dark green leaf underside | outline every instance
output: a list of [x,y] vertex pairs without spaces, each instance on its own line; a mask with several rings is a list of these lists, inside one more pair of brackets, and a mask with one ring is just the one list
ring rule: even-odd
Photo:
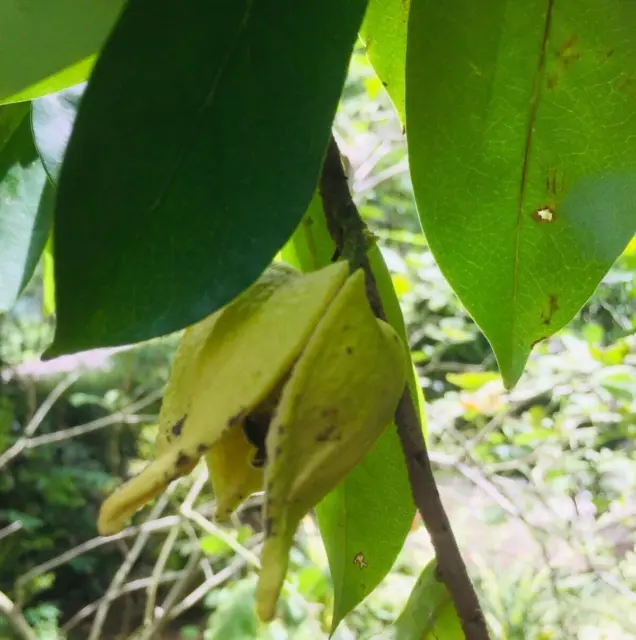
[[242,0],[175,2],[161,0],[128,4],[95,67],[84,96],[61,173],[55,219],[56,284],[58,328],[50,355],[152,338],[189,325],[228,302],[256,278],[293,231],[311,199],[354,41],[364,12],[365,1],[306,3],[277,0],[265,3]]

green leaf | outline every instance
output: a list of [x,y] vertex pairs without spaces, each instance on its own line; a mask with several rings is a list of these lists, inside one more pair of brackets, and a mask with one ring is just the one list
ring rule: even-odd
[[29,107],[23,104],[0,107],[0,187],[0,312],[8,310],[29,281],[36,266],[50,230],[52,209],[50,199],[41,198],[43,189],[47,181],[45,172],[34,147],[28,115]]
[[100,49],[125,4],[125,0],[101,0],[89,2],[79,2],[75,0],[3,0],[0,4],[0,41],[2,45],[2,55],[0,59],[0,103],[27,100],[58,90],[85,80],[90,72],[94,56]]
[[390,640],[464,640],[465,636],[462,630],[460,621],[445,585],[436,579],[436,561],[431,561],[425,568],[418,579],[404,609],[395,623],[389,634]]
[[[335,595],[332,630],[336,629],[341,620],[374,589],[390,570],[403,544],[414,518],[415,508],[412,501],[406,468],[395,426],[391,424],[363,460],[334,491],[329,494],[316,508],[319,526],[328,557]],[[304,271],[312,271],[330,263],[335,248],[327,229],[320,198],[316,195],[296,231],[281,253],[281,258]],[[379,250],[375,246],[370,252],[370,259],[388,319],[406,343],[406,334],[402,317],[390,276]],[[411,369],[408,381],[415,401],[419,403],[416,379]]]
[[57,93],[35,100],[32,105],[32,125],[34,140],[44,167],[53,183],[57,184],[62,163],[75,120],[81,99],[86,85],[82,83]]
[[446,376],[446,380],[450,383],[459,387],[464,390],[474,391],[489,383],[499,380],[501,376],[497,373],[488,371],[467,371],[469,372],[455,373],[448,373]]
[[195,1],[177,4],[169,0],[131,3],[126,7],[97,62],[82,101],[61,172],[55,218],[57,333],[48,356],[95,347],[130,343],[165,334],[191,324],[225,304],[253,282],[292,233],[312,197],[354,41],[363,16],[366,0],[303,3],[275,0],[266,3],[243,0]]
[[[51,316],[55,311],[55,291],[53,247],[52,236],[49,236],[42,254],[42,285],[43,289],[42,302],[42,312],[45,317]],[[54,198],[54,191],[51,183],[45,184],[45,192],[50,190],[52,193],[46,197]]]
[[362,27],[360,31],[360,36],[365,45],[366,54],[392,100],[401,122],[405,123],[405,70],[408,16],[410,0],[370,0]]
[[636,48],[636,4],[620,0],[591,0],[584,5],[538,1],[492,0],[486,10],[481,3],[459,0],[450,7],[432,0],[420,0],[410,8],[406,80],[407,134],[412,181],[420,216],[430,247],[444,275],[493,346],[506,386],[511,387],[518,381],[533,345],[566,325],[589,297],[636,230],[636,120],[634,116]]

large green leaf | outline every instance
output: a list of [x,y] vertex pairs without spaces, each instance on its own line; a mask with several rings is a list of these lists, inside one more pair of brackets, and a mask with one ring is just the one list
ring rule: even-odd
[[29,106],[25,104],[0,107],[0,312],[8,310],[30,279],[36,266],[50,230],[52,209],[50,199],[41,197],[47,178],[34,146],[28,116]]
[[56,93],[35,100],[32,104],[32,125],[34,140],[42,162],[52,182],[57,184],[62,163],[83,93],[86,85],[82,83]]
[[402,124],[405,120],[405,69],[408,19],[410,0],[370,0],[362,27],[360,31],[360,36],[365,45],[366,54],[392,100]]
[[462,630],[461,624],[446,586],[436,578],[436,561],[431,561],[425,568],[418,579],[404,609],[388,634],[383,635],[383,640],[464,640],[465,636]]
[[130,3],[122,14],[91,75],[70,140],[60,178],[55,219],[57,333],[49,355],[144,340],[190,325],[229,301],[256,278],[294,230],[311,200],[354,41],[363,16],[366,0],[312,2],[232,0],[197,0],[176,4],[170,0]]
[[636,121],[634,114],[636,95],[636,4],[628,0],[594,0],[561,2],[497,0],[481,3],[465,0],[448,3],[422,0],[412,3],[409,24],[406,83],[407,136],[413,186],[422,223],[432,251],[454,290],[491,342],[507,387],[517,382],[533,345],[565,326],[585,302],[636,230]]
[[[335,629],[344,616],[348,613],[374,589],[389,571],[401,549],[414,517],[415,509],[411,496],[406,468],[395,426],[391,424],[359,465],[347,476],[345,480],[318,505],[316,510],[321,534],[328,556],[335,597],[332,628]],[[327,229],[320,197],[315,197],[301,223],[281,253],[283,259],[304,271],[311,271],[329,264],[335,249]],[[407,344],[405,328],[391,279],[378,247],[370,250],[370,259],[389,321]],[[408,382],[415,402],[419,403],[418,385],[411,369]]]
[[125,0],[29,0],[1,0],[0,5],[0,103],[27,100],[58,90],[86,79],[92,66],[94,54],[100,49],[123,7]]

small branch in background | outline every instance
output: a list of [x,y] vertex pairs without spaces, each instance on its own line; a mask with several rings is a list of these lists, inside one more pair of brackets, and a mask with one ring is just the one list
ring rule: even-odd
[[[115,599],[115,595],[120,589],[133,566],[142,552],[151,533],[147,531],[142,531],[139,534],[124,561],[120,566],[102,599],[96,613],[88,640],[100,640],[102,629],[109,611],[111,603]],[[151,511],[147,520],[153,520],[157,519],[166,507],[170,496],[176,487],[176,482],[168,487],[162,496],[158,498],[155,505]]]
[[242,571],[247,564],[243,557],[237,555],[233,560],[222,569],[206,580],[178,603],[172,609],[167,612],[167,618],[170,620],[176,619],[186,611],[194,606],[208,594],[211,590],[216,589]]
[[1,529],[0,530],[0,540],[11,535],[15,533],[23,528],[22,522],[16,521]]
[[79,377],[79,373],[71,373],[54,388],[46,399],[39,407],[24,430],[24,435],[20,438],[0,456],[0,470],[13,459],[21,453],[24,448],[28,446],[29,441],[49,412],[56,401]]
[[[144,628],[152,627],[154,623],[158,585],[161,576],[169,559],[170,555],[182,529],[180,525],[175,525],[169,532],[163,544],[153,570],[147,594],[144,618]],[[194,481],[187,494],[183,504],[190,508],[201,492],[208,478],[207,468],[203,468],[196,476]],[[200,550],[198,544],[192,553],[195,554]]]
[[163,543],[152,573],[147,590],[147,596],[144,615],[144,626],[149,626],[153,621],[156,611],[156,603],[158,588],[160,583],[160,579],[164,571],[170,555],[181,531],[180,527],[176,526],[171,528]]
[[169,614],[183,597],[198,568],[202,553],[201,549],[197,548],[191,554],[185,567],[178,580],[174,583],[161,607],[161,614],[155,618],[153,622],[142,630],[137,637],[138,640],[150,640],[161,637],[161,632],[170,619]]
[[24,436],[20,438],[0,456],[0,470],[20,454],[23,450],[56,443],[72,438],[85,435],[99,429],[119,423],[135,424],[142,422],[151,422],[156,417],[136,415],[136,412],[150,405],[163,396],[162,388],[117,412],[91,421],[87,423],[51,433],[33,437],[32,436],[48,413],[56,400],[76,381],[78,374],[72,374],[58,385],[39,408],[24,431]]
[[160,532],[179,524],[180,520],[179,516],[173,515],[146,522],[139,526],[131,526],[112,536],[93,538],[31,569],[26,573],[20,576],[16,582],[16,589],[19,593],[23,592],[26,585],[37,576],[50,571],[92,550],[117,541],[135,536],[142,532],[146,534]]
[[[85,606],[74,614],[62,627],[63,633],[68,633],[80,623],[94,613],[99,607],[102,601],[102,597]],[[113,593],[113,599],[141,590],[146,589],[154,578],[150,577],[146,577],[130,581],[121,587]],[[183,571],[166,571],[160,578],[161,584],[174,582],[182,576]]]
[[12,601],[0,590],[0,612],[6,619],[19,640],[38,640],[35,632],[28,623],[20,611]]
[[[457,544],[435,482],[420,421],[409,391],[406,387],[397,408],[395,418],[397,429],[408,470],[413,499],[430,536],[436,554],[439,578],[447,587],[461,622],[465,636],[470,640],[487,640],[489,636],[483,613]],[[326,155],[320,179],[319,187],[329,231],[340,255],[349,260],[354,268],[361,267],[365,272],[367,296],[372,309],[378,318],[386,319],[372,272],[368,260],[369,234],[352,199],[337,143],[332,136]]]

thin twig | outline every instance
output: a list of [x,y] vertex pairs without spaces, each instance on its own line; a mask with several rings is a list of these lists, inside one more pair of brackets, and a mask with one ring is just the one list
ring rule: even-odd
[[[102,599],[96,613],[88,640],[99,640],[103,626],[106,620],[110,605],[115,597],[115,593],[119,590],[133,566],[142,552],[148,540],[150,533],[143,530],[138,536],[123,562],[120,566]],[[157,501],[152,510],[147,520],[156,520],[168,504],[169,497],[174,490],[177,484],[172,484]]]
[[58,383],[43,403],[39,407],[24,430],[24,435],[20,438],[0,456],[0,470],[13,459],[21,453],[24,448],[28,446],[29,440],[38,428],[47,415],[56,401],[79,377],[79,373],[72,373],[59,383]]
[[11,535],[15,533],[23,528],[23,523],[19,521],[15,521],[0,530],[0,540]]
[[195,511],[186,507],[182,506],[180,512],[183,516],[187,518],[197,525],[207,533],[218,538],[230,547],[234,551],[245,559],[248,564],[252,565],[255,569],[260,570],[261,567],[259,558],[251,551],[242,545],[222,529]]
[[119,540],[135,536],[142,532],[146,534],[163,531],[179,524],[180,516],[174,515],[148,521],[139,526],[131,526],[114,535],[103,537],[95,537],[31,569],[16,580],[16,590],[22,593],[25,585],[39,575],[50,571],[92,550]]
[[36,634],[22,614],[17,606],[0,590],[0,614],[4,615],[9,624],[20,640],[37,640]]
[[[102,596],[93,602],[85,606],[73,615],[62,627],[62,631],[68,632],[78,625],[82,621],[94,613],[98,608],[102,601]],[[148,588],[149,583],[155,579],[151,576],[130,581],[114,592],[112,596],[115,599],[127,594]],[[160,576],[160,581],[162,584],[176,581],[182,575],[182,571],[169,571]]]
[[30,449],[35,447],[59,442],[68,439],[84,435],[113,424],[120,423],[124,423],[133,424],[141,422],[149,422],[157,418],[154,416],[142,416],[134,415],[137,411],[151,404],[163,396],[163,390],[161,389],[126,407],[120,411],[91,421],[82,425],[79,425],[62,430],[56,432],[35,437],[28,440],[25,446]]
[[168,613],[168,618],[171,620],[176,618],[195,605],[209,593],[212,589],[217,588],[242,570],[247,564],[243,557],[237,555],[228,565],[211,577],[207,579],[187,596]]
[[138,640],[150,640],[161,637],[161,632],[170,619],[169,614],[175,607],[182,598],[195,574],[198,567],[202,552],[200,548],[193,551],[180,577],[175,583],[168,594],[161,608],[161,613],[154,620],[151,624],[143,629],[138,636]]
[[163,543],[158,557],[152,572],[151,578],[147,590],[147,596],[144,615],[144,626],[149,626],[152,622],[155,616],[155,607],[159,583],[170,555],[181,531],[180,526],[175,526],[170,529]]
[[[147,591],[147,597],[144,618],[144,627],[151,626],[155,617],[155,609],[159,579],[163,572],[173,548],[181,531],[181,525],[175,525],[170,531],[163,544],[152,572],[152,580]],[[188,492],[183,504],[190,508],[202,490],[208,477],[207,471],[207,467],[203,467],[196,476],[194,481]]]
[[[413,499],[430,536],[436,554],[439,579],[445,583],[460,619],[465,636],[470,640],[487,640],[489,636],[486,623],[476,594],[460,552],[437,488],[422,431],[421,423],[409,391],[406,387],[396,410],[395,419],[398,434],[407,465]],[[332,136],[326,155],[320,179],[320,190],[328,228],[340,255],[349,260],[354,268],[361,267],[365,272],[367,296],[376,316],[385,319],[381,301],[368,260],[369,234],[352,199],[338,147]]]

